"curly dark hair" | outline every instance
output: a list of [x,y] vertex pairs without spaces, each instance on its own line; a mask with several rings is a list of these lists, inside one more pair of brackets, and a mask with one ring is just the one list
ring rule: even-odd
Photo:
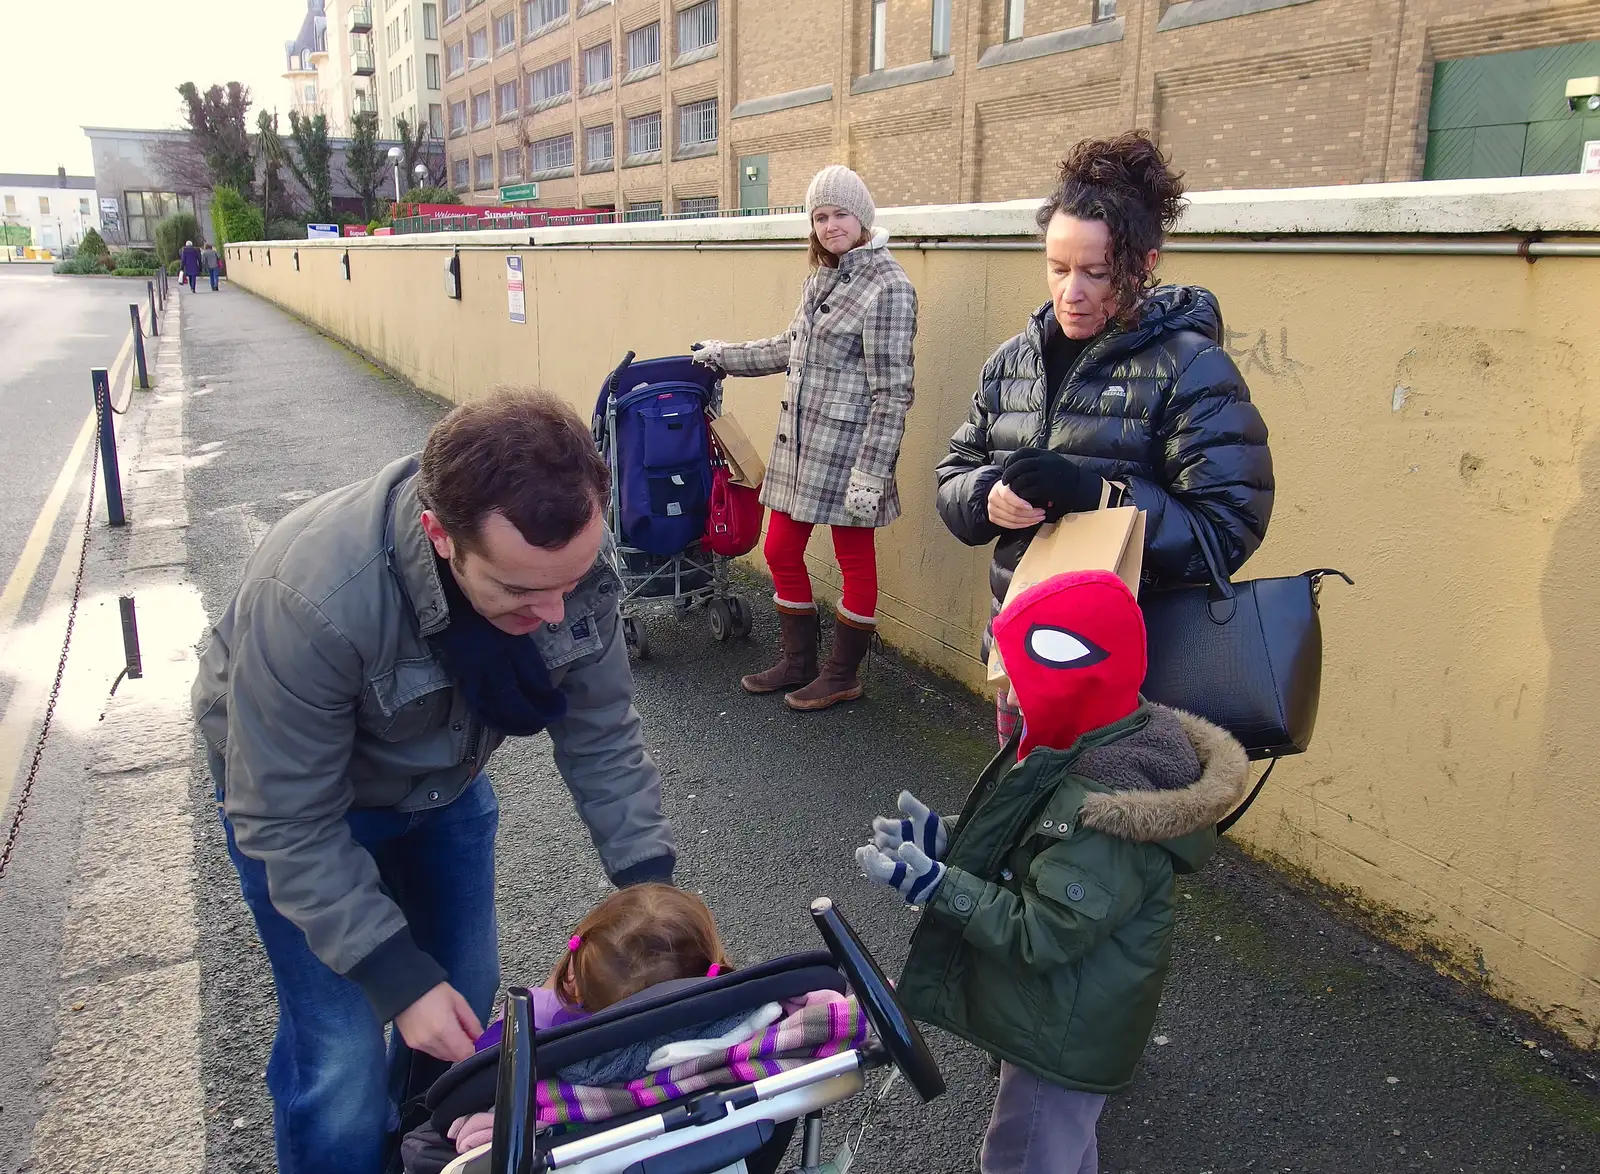
[[1182,172],[1175,172],[1147,131],[1140,129],[1105,139],[1088,139],[1078,142],[1059,166],[1057,188],[1039,209],[1036,221],[1043,232],[1058,213],[1078,219],[1103,221],[1109,229],[1111,274],[1118,300],[1117,324],[1127,328],[1136,320],[1143,294],[1155,285],[1153,272],[1147,265],[1148,251],[1160,248],[1185,206]]

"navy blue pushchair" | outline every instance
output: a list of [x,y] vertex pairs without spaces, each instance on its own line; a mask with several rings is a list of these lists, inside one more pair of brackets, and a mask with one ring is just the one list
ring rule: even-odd
[[638,618],[643,608],[668,606],[681,618],[694,608],[706,608],[712,637],[720,641],[748,636],[752,625],[750,608],[729,588],[727,559],[712,553],[703,543],[711,492],[713,456],[708,419],[720,412],[722,390],[721,373],[694,363],[688,355],[637,361],[631,351],[603,382],[592,420],[593,436],[611,473],[612,487],[606,523],[617,557],[616,570],[622,581],[621,617],[627,646],[641,659],[649,659],[651,648]]

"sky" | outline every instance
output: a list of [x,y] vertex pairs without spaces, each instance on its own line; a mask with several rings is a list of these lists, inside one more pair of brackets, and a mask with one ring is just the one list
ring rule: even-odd
[[191,79],[203,92],[209,85],[240,81],[252,92],[251,124],[260,108],[287,110],[290,91],[282,75],[285,65],[284,44],[296,36],[306,10],[306,0],[74,0],[70,4],[20,3],[6,5],[5,40],[12,47],[0,72],[0,172],[53,174],[60,164],[72,175],[93,175],[90,145],[81,128],[86,125],[152,128],[181,126],[179,83]]

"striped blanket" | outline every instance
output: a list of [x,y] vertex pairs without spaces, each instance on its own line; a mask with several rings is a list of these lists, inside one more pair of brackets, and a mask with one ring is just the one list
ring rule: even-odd
[[611,1086],[583,1086],[552,1079],[540,1082],[536,1090],[539,1127],[593,1123],[656,1106],[709,1088],[746,1083],[797,1068],[807,1063],[865,1045],[869,1026],[855,998],[809,1006],[774,1024],[759,1035],[725,1051],[704,1056],[626,1084]]

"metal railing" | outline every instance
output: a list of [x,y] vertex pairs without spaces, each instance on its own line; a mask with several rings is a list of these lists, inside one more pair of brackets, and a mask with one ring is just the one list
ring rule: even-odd
[[351,53],[351,63],[352,73],[357,76],[368,77],[375,75],[375,64],[373,52],[365,51],[356,51]]
[[461,213],[396,218],[393,222],[394,234],[430,233],[597,225],[736,218],[802,213],[806,210],[801,204],[752,209],[725,209],[642,216],[626,210],[622,211],[553,215],[535,210],[524,212],[505,212],[497,210],[467,211]]
[[347,30],[353,34],[362,34],[371,33],[373,26],[373,14],[371,5],[355,5],[349,10]]

